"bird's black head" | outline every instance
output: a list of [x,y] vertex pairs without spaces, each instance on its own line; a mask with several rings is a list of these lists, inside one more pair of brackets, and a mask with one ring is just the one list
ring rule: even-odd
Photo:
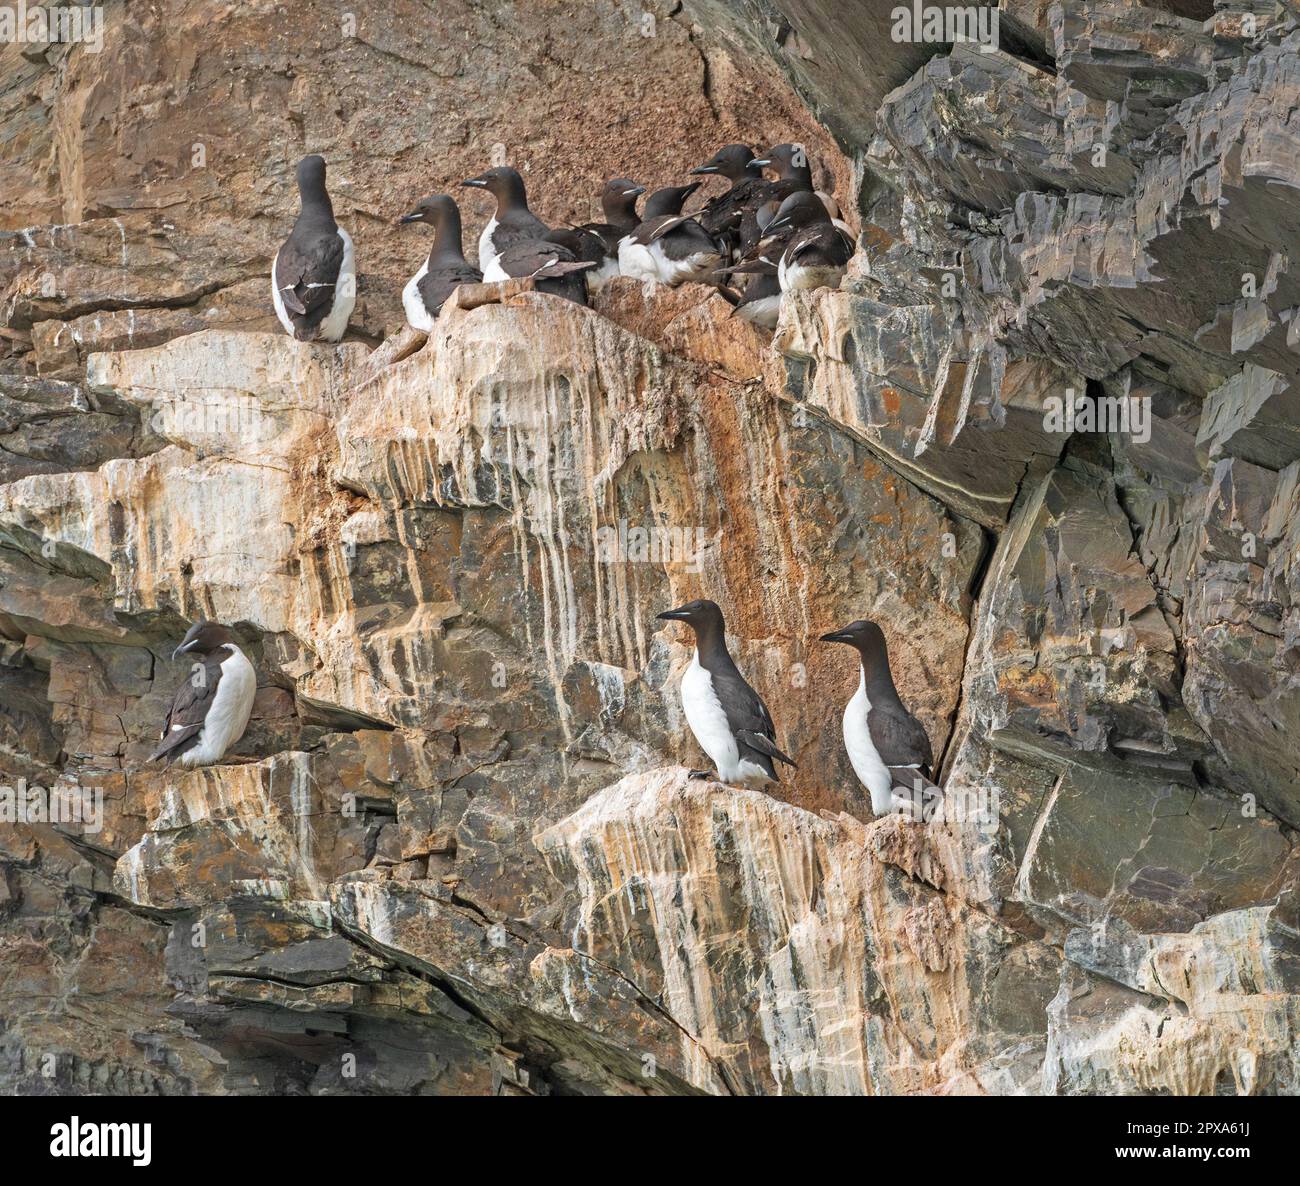
[[209,654],[221,647],[236,642],[232,632],[222,624],[201,619],[189,629],[181,643],[172,654],[173,660],[182,654],[204,655]]
[[735,183],[749,176],[761,175],[761,170],[753,166],[754,155],[751,149],[743,144],[730,144],[720,150],[704,164],[690,170],[690,175],[720,175]]
[[322,156],[314,154],[304,157],[298,164],[296,170],[296,178],[301,197],[305,200],[310,199],[322,199],[328,203],[326,187],[326,162]]
[[691,626],[697,634],[706,633],[721,635],[725,628],[722,612],[717,604],[711,600],[697,599],[676,608],[657,615],[658,620],[681,621]]
[[604,183],[601,195],[601,204],[604,215],[612,223],[635,221],[637,217],[635,208],[637,199],[646,189],[627,178],[611,178]]
[[775,146],[760,158],[754,161],[755,166],[774,168],[781,180],[799,180],[805,182],[811,189],[811,168],[808,154],[802,144],[781,144]]
[[858,620],[841,629],[822,635],[820,641],[843,643],[855,647],[868,665],[883,661],[887,668],[887,650],[885,638],[882,630],[876,623],[866,620]]
[[695,182],[685,186],[660,188],[647,199],[644,209],[644,215],[646,219],[663,216],[674,216],[680,214],[685,200],[703,183]]
[[464,187],[484,189],[491,193],[497,200],[499,206],[526,206],[527,202],[525,185],[522,177],[516,170],[508,166],[499,166],[487,170],[476,177],[463,180],[460,184]]
[[459,209],[454,199],[444,194],[436,194],[425,198],[419,202],[411,212],[398,219],[399,224],[408,224],[420,222],[430,225],[437,229],[453,216],[459,225]]
[[772,234],[782,229],[812,226],[830,222],[830,217],[820,199],[813,192],[801,191],[786,198],[781,204],[772,220],[763,228],[764,234]]

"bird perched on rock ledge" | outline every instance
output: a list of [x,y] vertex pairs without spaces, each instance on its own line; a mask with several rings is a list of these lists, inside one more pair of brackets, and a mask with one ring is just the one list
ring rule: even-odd
[[821,636],[821,641],[842,643],[856,648],[860,658],[859,688],[846,707],[843,716],[843,738],[853,769],[869,793],[874,815],[881,816],[897,811],[917,819],[929,819],[943,794],[931,780],[933,758],[929,738],[923,726],[903,705],[892,680],[884,634],[876,623],[860,619],[842,629]]
[[[796,763],[777,747],[774,725],[765,703],[738,671],[726,647],[724,618],[717,604],[708,600],[697,600],[658,615],[658,620],[681,621],[693,627],[697,643],[690,667],[681,680],[681,698],[687,721],[698,743],[715,765],[719,781],[756,788],[779,780],[774,760],[794,767]],[[707,778],[709,771],[691,771],[692,778]]]
[[188,768],[218,763],[245,732],[257,689],[256,672],[226,625],[201,620],[192,626],[173,654],[173,659],[185,654],[196,657],[190,675],[177,690],[161,731],[161,743],[148,760],[178,761]]
[[356,301],[355,263],[351,237],[336,223],[325,183],[327,163],[318,155],[309,155],[299,162],[296,173],[302,207],[290,235],[277,252],[272,269],[272,295],[276,314],[287,333],[299,341],[341,341]]
[[434,228],[434,242],[427,259],[403,289],[403,304],[407,321],[413,328],[427,333],[432,330],[434,321],[443,304],[455,289],[463,284],[482,282],[483,277],[479,270],[468,264],[462,252],[462,231],[459,207],[449,195],[439,194],[424,198],[414,210],[400,219],[399,224],[426,223]]

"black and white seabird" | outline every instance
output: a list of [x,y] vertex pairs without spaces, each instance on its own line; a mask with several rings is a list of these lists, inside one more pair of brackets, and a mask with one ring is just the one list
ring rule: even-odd
[[667,187],[656,191],[646,202],[643,220],[634,232],[621,240],[619,247],[619,267],[622,275],[674,286],[691,281],[707,281],[722,263],[723,247],[691,217],[680,214],[682,205],[701,183],[696,182],[682,187]]
[[[636,203],[639,196],[645,192],[645,188],[626,178],[612,178],[605,182],[601,194],[601,206],[606,222],[582,224],[575,229],[584,234],[596,236],[604,247],[604,257],[598,266],[586,273],[588,288],[594,291],[619,274],[618,251],[620,240],[635,231],[641,220],[636,210]],[[589,258],[586,253],[580,258]]]
[[173,660],[183,654],[196,658],[190,674],[177,690],[161,732],[161,743],[148,760],[178,761],[187,768],[218,763],[243,734],[249,720],[257,688],[256,672],[227,627],[216,622],[200,621],[193,625],[173,654]]
[[479,237],[478,264],[485,281],[503,281],[511,275],[499,265],[500,256],[505,249],[521,241],[545,239],[550,228],[529,210],[525,186],[521,175],[512,167],[500,166],[488,170],[476,177],[460,182],[463,187],[486,189],[496,199],[496,210]]
[[301,203],[300,213],[289,236],[277,252],[272,271],[273,304],[285,331],[299,341],[341,341],[355,304],[356,286],[353,245],[349,234],[337,225],[325,184],[326,164],[320,155],[309,155],[300,161],[296,173]]
[[[778,175],[777,185],[781,200],[797,192],[813,192],[814,186],[811,166],[805,148],[796,144],[780,144],[772,148],[762,157],[752,162],[756,167],[773,169]],[[780,193],[782,182],[786,188]]]
[[[782,292],[838,286],[856,249],[852,236],[833,224],[823,203],[812,192],[798,192],[783,201],[775,217],[764,230],[764,241],[785,242],[779,258],[778,273]],[[770,262],[770,253],[764,252],[764,260]]]
[[483,278],[479,270],[468,264],[463,255],[461,218],[457,203],[447,195],[438,194],[425,198],[414,209],[399,220],[399,224],[426,223],[434,228],[434,242],[427,259],[403,289],[403,305],[408,323],[415,329],[430,333],[441,306],[456,288],[463,284],[481,282]]
[[769,330],[775,329],[779,319],[781,307],[781,290],[777,269],[772,269],[753,276],[745,288],[732,312],[732,316]]
[[[708,600],[697,600],[658,615],[659,620],[682,621],[693,627],[697,643],[690,666],[681,680],[681,699],[686,719],[699,745],[712,760],[721,782],[756,787],[779,780],[773,760],[795,767],[795,763],[777,747],[775,729],[766,705],[737,669],[726,648],[724,618],[717,604]],[[692,771],[691,777],[708,777],[708,771]]]
[[718,175],[731,182],[728,190],[708,201],[694,216],[711,236],[722,241],[734,255],[739,246],[741,225],[747,208],[756,207],[766,200],[774,186],[763,177],[762,163],[757,162],[751,149],[743,144],[730,144],[721,149],[706,163],[690,170],[690,174],[703,176]]
[[582,248],[579,232],[571,230],[548,231],[545,238],[515,241],[504,249],[498,258],[496,267],[505,278],[534,278],[537,291],[561,297],[585,306],[587,302],[587,290],[584,273],[595,266],[591,261],[577,258]]
[[853,769],[870,795],[873,813],[879,817],[897,811],[928,821],[943,794],[932,780],[933,757],[930,740],[923,726],[908,712],[897,694],[890,671],[885,638],[878,624],[860,619],[842,629],[821,636],[821,641],[844,643],[854,647],[861,657],[859,688],[846,707],[843,716],[843,738]]

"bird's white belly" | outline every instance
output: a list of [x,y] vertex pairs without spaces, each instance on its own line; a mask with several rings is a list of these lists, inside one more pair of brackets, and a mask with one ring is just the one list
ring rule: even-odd
[[697,650],[691,664],[682,678],[681,688],[682,704],[687,721],[698,743],[714,764],[720,777],[725,781],[738,781],[740,777],[738,747],[722,706],[713,687],[711,676],[699,663]]
[[650,247],[636,242],[629,236],[620,241],[618,255],[619,270],[621,274],[642,281],[660,282],[661,279],[655,257]]
[[843,718],[843,734],[846,749],[855,773],[870,795],[873,813],[879,816],[889,814],[892,806],[891,796],[893,779],[889,769],[880,756],[871,738],[868,721],[871,706],[865,690],[865,676],[860,676],[859,688],[846,707]]
[[344,245],[344,255],[336,281],[333,301],[330,311],[321,322],[318,338],[328,342],[338,342],[343,337],[356,301],[356,283],[354,254],[352,240],[346,231],[339,227],[338,234]]
[[427,259],[415,275],[410,279],[403,290],[403,305],[407,321],[413,328],[425,332],[431,332],[434,321],[433,315],[429,312],[419,291],[418,285],[428,272],[428,264]]
[[256,692],[256,674],[252,665],[239,648],[232,646],[232,654],[221,663],[221,677],[212,703],[208,710],[196,744],[180,756],[181,764],[188,767],[209,765],[220,761],[227,751],[242,735],[248,723]]
[[280,253],[278,249],[271,270],[271,284],[273,304],[277,317],[285,331],[292,337],[295,332],[294,327],[283,302],[282,295],[276,282],[278,259]]
[[586,280],[589,292],[599,291],[612,279],[620,274],[620,266],[618,260],[612,256],[607,256],[603,263],[595,268],[586,270]]
[[657,263],[661,282],[674,286],[693,281],[707,279],[721,264],[721,256],[715,252],[698,252],[678,261],[670,259],[656,247]]
[[499,253],[493,248],[492,237],[498,224],[494,216],[484,228],[480,236],[478,248],[478,266],[485,282],[505,280],[509,278],[499,265]]
[[757,299],[737,308],[736,317],[768,329],[774,329],[778,322],[780,314],[781,300],[779,293],[770,296]]
[[779,266],[779,280],[782,291],[807,290],[825,287],[838,288],[846,269],[842,266],[809,266],[794,264],[789,266],[783,258]]

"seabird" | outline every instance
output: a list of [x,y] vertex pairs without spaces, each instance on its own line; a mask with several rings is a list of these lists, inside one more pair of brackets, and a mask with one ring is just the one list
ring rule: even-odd
[[584,306],[587,302],[587,289],[583,273],[595,266],[592,262],[580,259],[575,249],[578,231],[548,231],[545,238],[516,241],[505,248],[498,258],[496,266],[503,278],[534,278],[538,291],[562,297]]
[[680,214],[683,202],[702,183],[696,182],[682,187],[667,187],[656,191],[646,202],[643,220],[634,232],[621,240],[619,247],[619,266],[621,274],[643,280],[651,280],[674,286],[690,281],[708,280],[722,262],[722,247],[691,217]]
[[690,170],[690,174],[703,176],[716,175],[726,178],[731,184],[728,190],[707,202],[695,216],[697,220],[712,237],[723,240],[733,254],[739,248],[741,226],[746,208],[759,206],[767,198],[774,186],[763,177],[762,167],[749,147],[743,144],[730,144],[721,149],[706,163]]
[[794,192],[814,191],[812,171],[806,151],[800,144],[780,144],[772,148],[761,158],[754,161],[754,167],[771,168],[778,173],[778,188],[783,182],[787,188],[781,195],[780,201]]
[[[799,229],[789,221],[776,227],[778,210],[771,209],[769,202],[758,209],[757,216],[763,236],[738,263],[720,270],[721,275],[753,275],[741,299],[737,300],[733,314],[767,329],[775,329],[780,313],[780,264],[787,246]],[[802,192],[787,199],[782,208],[796,209],[819,199]]]
[[[601,194],[601,206],[606,222],[582,224],[575,229],[581,233],[598,237],[604,249],[604,260],[586,274],[587,286],[594,291],[619,274],[618,249],[621,239],[634,232],[641,221],[636,209],[637,198],[645,192],[645,188],[626,178],[612,178],[605,182]],[[586,253],[579,258],[588,258]]]
[[[834,225],[822,202],[812,192],[799,192],[784,200],[776,216],[764,230],[765,241],[786,242],[779,258],[778,271],[781,290],[785,292],[838,286],[856,249],[852,237]],[[770,262],[770,252],[763,251],[764,262]]]
[[465,187],[486,189],[496,200],[496,211],[479,236],[478,263],[485,281],[503,281],[510,275],[498,265],[501,254],[508,246],[523,241],[544,239],[551,229],[528,209],[525,185],[519,173],[511,167],[499,166],[488,170],[476,177],[464,180],[460,184]]
[[754,163],[775,169],[779,178],[774,184],[774,196],[778,205],[793,194],[808,192],[814,193],[822,203],[830,220],[852,238],[853,231],[842,219],[842,212],[836,199],[828,192],[815,188],[810,161],[803,146],[795,144],[784,144],[773,147],[765,157]]
[[178,761],[187,768],[218,763],[246,730],[257,688],[256,672],[226,626],[201,619],[192,626],[172,655],[173,660],[184,653],[196,657],[189,676],[177,689],[161,733],[161,743],[148,760]]
[[415,209],[398,220],[400,224],[427,223],[434,228],[434,242],[427,259],[403,289],[403,303],[408,323],[417,330],[429,332],[442,305],[455,288],[465,283],[477,283],[483,280],[481,272],[467,263],[463,255],[461,218],[457,204],[450,196],[440,194],[424,198]]
[[[595,233],[578,227],[556,228],[546,235],[546,241],[560,245],[567,249],[577,262],[591,265],[582,274],[584,292],[597,291],[613,276],[619,274],[616,254],[611,257],[602,238]],[[595,276],[601,277],[593,282]]]
[[774,330],[779,320],[781,305],[781,291],[778,273],[774,269],[756,274],[746,286],[732,312],[733,316],[765,329]]
[[343,336],[355,304],[356,288],[353,245],[349,234],[337,225],[325,184],[326,164],[320,155],[309,155],[299,162],[296,173],[301,202],[300,213],[289,236],[277,252],[272,271],[273,302],[278,317],[287,332],[297,340],[338,342]]
[[[658,615],[658,620],[683,621],[693,628],[697,640],[691,664],[681,680],[682,705],[689,725],[698,743],[715,765],[719,780],[727,783],[756,787],[779,780],[773,759],[795,767],[795,763],[777,747],[775,729],[766,705],[737,669],[726,648],[724,618],[717,604],[708,600],[697,600]],[[707,778],[709,771],[691,771],[692,778]]]
[[[843,714],[843,738],[853,769],[870,795],[873,813],[878,816],[897,811],[928,821],[943,794],[932,780],[933,755],[929,738],[922,724],[908,712],[897,694],[890,671],[885,638],[878,624],[860,619],[842,629],[821,636],[821,641],[843,643],[855,647],[861,657],[859,686]],[[918,817],[918,800],[922,809]]]

